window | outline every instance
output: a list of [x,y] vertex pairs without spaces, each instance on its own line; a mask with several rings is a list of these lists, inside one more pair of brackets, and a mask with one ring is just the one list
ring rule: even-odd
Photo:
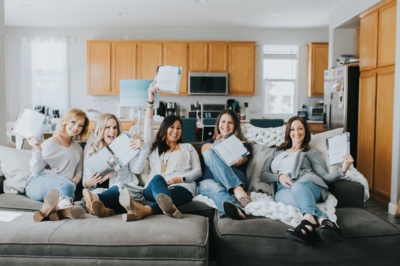
[[264,69],[263,73],[264,83],[264,113],[268,115],[293,115],[296,113],[297,101],[297,62],[298,46],[265,46],[264,48],[264,56],[263,63]]
[[33,108],[38,105],[43,105],[49,108],[49,116],[52,110],[59,110],[61,116],[69,109],[67,59],[67,44],[66,39],[44,38],[38,38],[32,39],[22,38],[22,55],[21,88],[26,97],[30,97],[31,107]]

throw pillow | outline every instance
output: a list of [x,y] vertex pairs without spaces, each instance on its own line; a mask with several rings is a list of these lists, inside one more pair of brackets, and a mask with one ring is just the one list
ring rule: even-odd
[[24,150],[9,148],[4,146],[0,146],[0,165],[5,177],[4,185],[3,187],[5,193],[19,194],[24,194],[26,185],[31,174],[29,163],[32,155],[30,150]]
[[[320,154],[326,164],[326,139],[340,134],[343,133],[343,128],[339,128],[322,133],[314,135],[312,135],[312,137],[309,145],[310,145],[311,148],[315,148]],[[334,165],[336,166],[327,166],[328,172],[332,173],[338,169],[338,165]]]

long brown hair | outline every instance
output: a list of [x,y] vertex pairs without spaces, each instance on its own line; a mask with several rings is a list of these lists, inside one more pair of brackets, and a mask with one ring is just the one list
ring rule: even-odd
[[230,115],[233,121],[234,125],[234,133],[238,139],[239,138],[242,142],[243,140],[243,138],[241,130],[240,121],[236,113],[233,111],[229,109],[223,109],[219,114],[217,118],[214,130],[214,134],[213,139],[214,141],[216,138],[220,133],[219,127],[219,123],[223,115],[226,114]]
[[[158,148],[158,151],[159,155],[160,155],[170,149],[170,148],[166,142],[168,128],[172,125],[178,120],[180,122],[182,131],[183,133],[183,126],[182,122],[180,118],[174,115],[172,115],[166,117],[161,124],[157,134],[154,142],[152,146],[151,151],[152,152]],[[178,139],[177,143],[182,143],[182,133],[179,139]]]
[[309,144],[311,140],[311,134],[306,120],[304,117],[294,116],[288,120],[286,127],[285,136],[285,142],[278,147],[277,150],[284,150],[292,148],[293,142],[292,144],[292,140],[290,136],[291,129],[291,125],[294,121],[298,120],[303,124],[305,131],[305,136],[302,143],[301,148],[304,151],[308,151],[310,148]]

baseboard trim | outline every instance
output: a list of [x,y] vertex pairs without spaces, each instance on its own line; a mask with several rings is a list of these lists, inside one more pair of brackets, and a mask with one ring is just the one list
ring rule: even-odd
[[395,215],[397,207],[397,205],[392,203],[389,203],[388,208],[388,212],[393,215]]

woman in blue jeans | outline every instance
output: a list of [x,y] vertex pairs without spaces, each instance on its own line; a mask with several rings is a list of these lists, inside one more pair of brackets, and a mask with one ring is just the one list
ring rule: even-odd
[[[148,145],[138,139],[132,139],[129,144],[132,150],[140,149],[140,153],[128,163],[118,171],[107,174],[95,173],[91,174],[86,166],[84,170],[83,181],[84,188],[83,193],[86,203],[86,208],[88,212],[99,217],[107,217],[112,216],[116,213],[126,213],[127,211],[119,202],[121,192],[130,194],[137,199],[143,199],[142,194],[142,189],[138,186],[139,181],[136,175],[142,172],[146,162],[149,151]],[[94,140],[91,145],[85,156],[85,160],[99,152],[124,132],[121,122],[115,115],[108,113],[104,113],[97,118],[95,125],[92,131]],[[144,134],[152,134],[152,126],[145,122],[144,129]]]
[[33,157],[30,162],[31,176],[27,184],[26,193],[29,198],[39,201],[43,201],[44,204],[40,211],[36,212],[34,216],[34,221],[40,221],[54,213],[50,218],[57,221],[59,218],[68,217],[74,219],[81,218],[85,212],[82,207],[73,206],[73,200],[75,196],[76,184],[80,182],[82,174],[82,148],[75,141],[82,139],[82,136],[86,135],[89,122],[84,111],[77,109],[71,109],[61,118],[61,125],[56,133],[42,144],[33,136],[27,138],[30,145],[33,147],[32,152]]
[[[278,182],[278,188],[275,194],[275,201],[294,206],[300,209],[303,215],[303,219],[299,226],[294,229],[287,229],[286,236],[290,239],[296,241],[308,246],[314,246],[318,240],[318,236],[326,242],[340,243],[344,241],[342,236],[342,232],[336,224],[328,219],[326,215],[315,205],[325,200],[328,195],[328,184],[335,181],[337,178],[345,176],[346,172],[354,161],[351,155],[347,154],[343,157],[342,168],[333,173],[328,173],[325,163],[318,151],[309,147],[311,136],[307,121],[303,118],[296,116],[288,120],[285,135],[285,142],[277,148],[267,161],[262,172],[261,178],[264,182],[271,183]],[[320,227],[317,234],[316,228],[318,224]]]
[[[213,199],[218,209],[227,216],[232,219],[241,220],[246,219],[242,209],[250,202],[250,198],[246,192],[248,185],[246,174],[246,170],[248,161],[251,156],[252,149],[250,143],[243,143],[249,152],[249,156],[239,159],[235,164],[230,167],[218,156],[212,148],[211,144],[232,132],[241,140],[242,136],[240,122],[236,113],[227,109],[220,112],[217,118],[214,135],[213,139],[204,141],[201,151],[203,155],[206,166],[203,176],[203,180],[200,184],[199,189],[199,193]],[[236,197],[236,200],[232,195],[233,193]]]

